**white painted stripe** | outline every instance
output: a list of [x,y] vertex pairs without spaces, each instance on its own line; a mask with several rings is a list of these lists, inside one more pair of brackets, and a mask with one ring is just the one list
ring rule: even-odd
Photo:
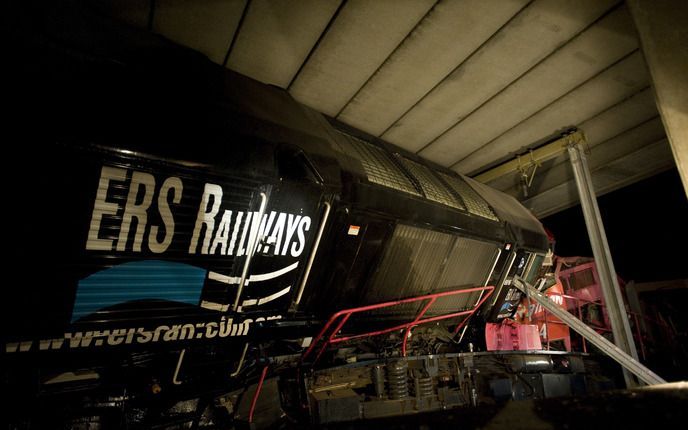
[[291,286],[289,286],[271,295],[257,299],[247,299],[242,303],[242,307],[251,306],[255,305],[259,306],[274,300],[286,294],[291,290]]
[[[254,282],[259,282],[268,280],[276,278],[295,269],[300,263],[296,262],[288,266],[273,272],[262,274],[251,275],[245,283]],[[240,283],[240,277],[229,276],[221,274],[216,272],[210,271],[209,274],[209,278],[216,281],[232,285]]]
[[225,312],[228,308],[229,304],[224,304],[208,301],[203,300],[200,305],[201,307],[212,310]]
[[98,379],[101,377],[98,373],[90,371],[78,371],[74,372],[68,372],[60,374],[43,383],[47,385],[52,384],[70,382],[82,381],[85,380]]
[[269,273],[263,274],[259,274],[250,276],[249,281],[254,282],[258,282],[276,278],[295,269],[299,265],[298,261],[282,269]]
[[265,303],[269,302],[278,298],[286,294],[290,291],[291,287],[292,286],[289,286],[284,289],[278,292],[266,297],[259,299],[258,304],[259,306]]
[[239,277],[227,276],[216,272],[210,271],[208,277],[213,280],[221,282],[228,284],[238,284],[240,280],[240,278]]

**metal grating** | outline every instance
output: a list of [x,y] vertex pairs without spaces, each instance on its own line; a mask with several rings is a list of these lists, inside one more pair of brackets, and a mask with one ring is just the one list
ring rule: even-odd
[[[387,245],[383,259],[372,280],[364,303],[375,303],[456,289],[464,286],[468,288],[483,285],[488,275],[498,251],[496,245],[453,235],[405,225],[397,225],[392,238]],[[477,294],[440,298],[430,309],[427,315],[434,315],[469,308],[477,301]],[[418,304],[414,303],[396,307],[390,310],[379,310],[375,313],[391,312],[408,316],[418,312]]]
[[446,183],[463,199],[468,211],[472,214],[497,221],[500,221],[487,203],[464,181],[460,178],[443,173],[438,173]]
[[440,203],[459,209],[465,209],[464,205],[446,187],[430,169],[423,165],[414,161],[402,157],[401,160],[404,165],[418,181],[428,199]]
[[383,149],[346,134],[340,133],[347,141],[350,145],[340,145],[345,153],[359,160],[363,166],[369,181],[383,186],[419,196],[421,195],[408,177],[392,160],[387,152]]
[[[482,286],[487,283],[493,265],[499,254],[499,247],[491,243],[460,237],[456,237],[456,241],[447,259],[447,263],[437,282],[436,291],[451,290],[461,286],[469,286],[473,287]],[[444,297],[439,299],[430,310],[429,315],[452,312],[457,309],[468,309],[480,300],[481,292],[475,292],[470,294]]]

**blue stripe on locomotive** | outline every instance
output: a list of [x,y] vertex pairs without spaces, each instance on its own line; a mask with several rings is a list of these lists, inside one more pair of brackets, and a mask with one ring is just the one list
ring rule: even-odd
[[131,301],[148,299],[163,300],[185,303],[198,306],[206,277],[207,271],[203,269],[186,264],[155,260],[145,260],[126,263],[98,272],[85,278],[79,282],[71,320],[73,322],[85,316],[104,308]]

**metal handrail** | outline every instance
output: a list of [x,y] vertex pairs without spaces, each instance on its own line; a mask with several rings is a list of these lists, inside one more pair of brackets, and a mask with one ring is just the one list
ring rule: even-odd
[[[494,290],[493,285],[474,288],[455,290],[370,305],[338,311],[332,315],[321,330],[312,341],[309,347],[302,356],[302,363],[312,353],[318,343],[325,337],[326,333],[330,333],[326,338],[316,356],[314,362],[317,362],[321,355],[329,345],[355,339],[374,336],[388,333],[399,330],[404,330],[404,338],[402,344],[402,356],[406,356],[406,346],[410,331],[414,327],[421,324],[462,316],[467,316],[457,327],[455,334],[467,322],[470,317],[490,296]],[[384,329],[353,335],[337,337],[342,328],[353,314],[416,302],[428,300],[412,321]],[[477,291],[488,291],[478,303],[469,310],[441,315],[427,318],[422,318],[439,297],[443,297],[471,293]],[[329,329],[338,321],[333,331]]]
[[[260,193],[261,201],[259,211],[256,231],[252,238],[249,238],[249,245],[247,250],[247,254],[239,284],[234,304],[231,310],[236,311],[239,305],[239,303],[248,275],[249,268],[257,247],[258,242],[259,242],[260,228],[267,205],[267,197],[266,193],[262,192]],[[248,226],[250,232],[251,225]]]
[[249,424],[253,423],[253,419],[256,405],[263,386],[264,381],[268,370],[268,365],[265,365],[262,370],[258,383],[256,390],[253,395],[249,411],[248,418],[248,422]]
[[314,260],[324,231],[325,226],[329,217],[331,206],[329,202],[324,202],[325,210],[312,249],[304,273],[296,298],[294,302],[294,307],[300,303],[305,287],[307,283]]

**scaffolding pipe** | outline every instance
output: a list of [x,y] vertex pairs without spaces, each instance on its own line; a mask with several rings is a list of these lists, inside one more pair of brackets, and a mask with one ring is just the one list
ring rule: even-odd
[[[589,238],[600,280],[600,284],[605,300],[615,342],[619,348],[637,360],[638,357],[620,289],[602,221],[597,203],[594,187],[583,145],[586,140],[582,137],[568,146],[568,151],[582,207]],[[628,388],[635,386],[635,382],[629,373],[624,368],[624,378]]]
[[598,333],[582,321],[577,318],[519,277],[515,277],[513,281],[513,285],[520,290],[527,294],[544,308],[586,339],[622,366],[623,369],[637,376],[639,380],[649,385],[663,384],[667,382],[642,364]]

